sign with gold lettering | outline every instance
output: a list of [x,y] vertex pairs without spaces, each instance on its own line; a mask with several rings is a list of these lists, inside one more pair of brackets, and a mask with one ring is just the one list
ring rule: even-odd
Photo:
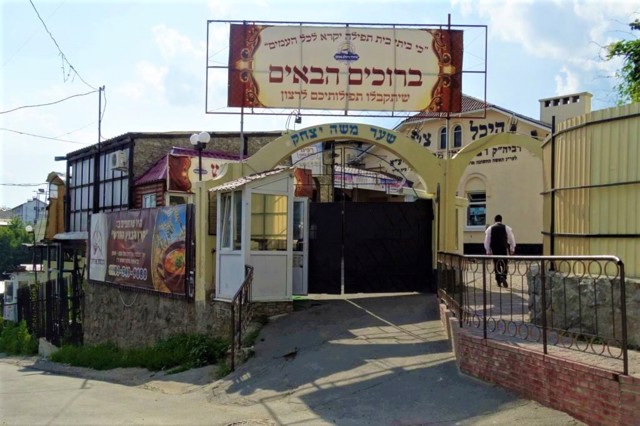
[[380,111],[416,111],[461,112],[461,92],[463,36],[459,30],[354,27],[350,26],[312,26],[231,24],[230,35],[229,77],[228,105],[234,107]]

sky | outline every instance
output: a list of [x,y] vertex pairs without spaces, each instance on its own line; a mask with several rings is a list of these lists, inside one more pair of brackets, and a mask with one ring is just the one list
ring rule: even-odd
[[[592,92],[592,111],[612,107],[616,104],[614,72],[622,66],[620,60],[604,61],[605,45],[618,40],[635,38],[627,23],[639,18],[640,3],[631,1],[511,0],[462,0],[440,1],[416,0],[240,0],[182,1],[0,0],[0,207],[15,207],[35,197],[51,171],[65,172],[65,163],[54,158],[128,132],[201,131],[240,131],[241,116],[206,113],[226,110],[226,82],[210,76],[209,104],[205,105],[207,32],[209,26],[209,63],[223,63],[228,53],[225,22],[208,25],[207,21],[264,21],[444,25],[448,22],[464,32],[463,93],[538,120],[540,99],[580,92]],[[286,113],[276,116],[243,116],[244,131],[287,130],[293,121]],[[327,122],[357,120],[332,117],[304,117],[302,127]],[[356,119],[392,129],[401,121],[397,118]],[[104,86],[102,98],[97,89]]]

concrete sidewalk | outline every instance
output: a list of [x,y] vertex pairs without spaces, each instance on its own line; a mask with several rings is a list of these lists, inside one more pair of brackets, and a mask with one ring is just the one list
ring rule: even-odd
[[342,425],[509,424],[517,423],[547,425],[582,424],[565,414],[542,406],[535,402],[520,399],[512,394],[459,373],[438,316],[438,305],[434,295],[395,295],[350,296],[334,298],[317,297],[296,303],[297,311],[273,321],[264,328],[255,347],[255,356],[229,376],[210,387],[210,399],[224,405],[250,407],[261,406],[267,409],[278,424],[338,424]]
[[110,425],[114,424],[219,425],[424,425],[429,424],[452,425],[576,425],[581,423],[564,414],[459,373],[438,316],[437,301],[433,294],[352,296],[339,298],[316,297],[296,303],[297,310],[291,314],[274,319],[263,328],[255,348],[255,356],[224,379],[212,382],[212,367],[171,375],[138,369],[121,369],[101,372],[66,366],[35,358],[0,358],[0,423],[10,425]]

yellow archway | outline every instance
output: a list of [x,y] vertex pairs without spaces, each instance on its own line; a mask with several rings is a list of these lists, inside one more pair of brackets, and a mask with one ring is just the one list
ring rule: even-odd
[[[261,149],[255,154],[241,163],[227,163],[218,179],[195,183],[196,229],[208,229],[208,217],[207,213],[208,199],[207,189],[247,175],[271,170],[298,150],[306,146],[318,143],[340,140],[362,142],[379,146],[391,151],[409,165],[423,180],[430,195],[440,194],[435,198],[440,207],[436,211],[436,224],[439,236],[436,251],[457,251],[456,242],[457,229],[456,210],[457,203],[456,188],[468,164],[482,150],[497,146],[514,145],[527,149],[535,156],[542,158],[542,148],[540,142],[528,136],[506,133],[494,134],[473,142],[462,149],[452,159],[439,159],[413,140],[401,133],[373,125],[357,123],[332,123],[313,126],[284,134]],[[196,301],[205,301],[207,292],[214,284],[207,282],[206,277],[211,277],[214,267],[208,256],[214,248],[216,238],[197,238],[196,243],[197,263],[196,272]]]
[[443,165],[440,159],[403,134],[387,129],[373,125],[352,123],[332,123],[309,127],[285,134],[264,147],[244,162],[245,172],[256,173],[272,169],[289,157],[296,151],[306,146],[328,141],[343,140],[362,142],[383,147],[391,151],[409,165],[424,181],[429,193],[435,193],[437,185],[442,179]]
[[480,139],[475,141],[461,149],[457,154],[448,161],[452,180],[456,184],[455,188],[463,175],[466,168],[477,154],[486,149],[498,146],[518,146],[526,149],[534,155],[542,160],[542,143],[539,141],[528,136],[511,133],[498,133]]
[[542,142],[525,135],[510,133],[497,133],[477,140],[464,147],[452,158],[444,161],[445,174],[441,200],[442,213],[439,223],[439,229],[441,233],[440,243],[438,250],[453,252],[457,251],[456,242],[457,231],[456,226],[456,190],[466,168],[476,155],[486,149],[498,146],[518,146],[526,149],[534,155],[542,160]]

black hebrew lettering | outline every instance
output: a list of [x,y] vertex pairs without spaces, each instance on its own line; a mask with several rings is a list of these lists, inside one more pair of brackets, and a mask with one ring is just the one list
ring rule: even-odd
[[424,147],[428,147],[431,146],[431,136],[432,136],[430,132],[426,133],[424,133],[422,134],[423,144]]
[[469,128],[472,133],[473,133],[472,138],[472,140],[476,140],[479,128],[478,127],[473,125],[473,121],[472,119],[469,123]]
[[474,125],[473,121],[469,121],[469,130],[473,133],[472,140],[476,140],[479,136],[481,138],[486,136],[489,134],[495,134],[499,133],[504,132],[505,123],[496,121],[496,122],[484,124]]

